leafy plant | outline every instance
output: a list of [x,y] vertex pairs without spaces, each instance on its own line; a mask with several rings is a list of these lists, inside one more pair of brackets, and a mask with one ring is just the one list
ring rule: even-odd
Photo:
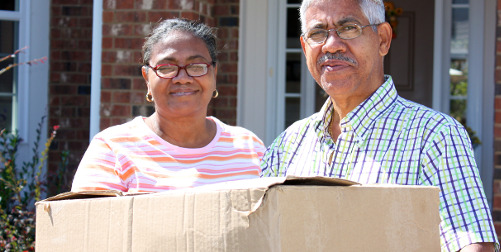
[[[52,133],[45,143],[45,147],[41,153],[39,149],[41,139],[42,127],[45,119],[45,115],[39,123],[36,131],[37,133],[32,150],[32,155],[30,160],[22,163],[21,167],[16,166],[16,160],[18,147],[22,140],[17,133],[9,133],[3,130],[0,135],[0,188],[4,188],[0,193],[0,250],[13,251],[30,251],[34,250],[35,234],[35,215],[33,207],[33,203],[40,200],[41,193],[47,190],[47,180],[42,179],[42,170],[51,144],[56,135],[59,126],[54,126]],[[60,167],[60,169],[66,169],[66,167]]]
[[[47,191],[48,185],[54,186],[54,183],[58,183],[63,182],[62,177],[64,177],[68,163],[67,161],[68,153],[64,152],[62,156],[62,162],[55,174],[42,174],[44,164],[47,158],[48,152],[52,142],[56,135],[59,126],[54,126],[51,134],[45,143],[43,151],[39,152],[43,126],[45,119],[44,115],[40,121],[36,130],[36,135],[31,152],[31,159],[25,161],[19,166],[20,162],[17,158],[19,144],[23,142],[17,132],[9,132],[4,129],[0,131],[0,251],[34,251],[35,245],[35,223],[34,202],[39,201],[42,194]],[[13,68],[20,65],[31,65],[39,63],[45,63],[47,57],[28,61],[10,64],[0,70],[0,75]],[[15,51],[15,52],[0,59],[0,62],[17,57],[15,56],[28,48],[26,47]],[[67,189],[61,184],[56,184],[57,188],[61,190]]]

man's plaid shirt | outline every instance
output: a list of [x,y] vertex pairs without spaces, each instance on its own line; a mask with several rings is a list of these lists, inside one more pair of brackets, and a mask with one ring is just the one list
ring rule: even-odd
[[329,98],[319,112],[307,118],[294,123],[269,146],[263,158],[262,167],[262,176],[326,176],[346,179],[366,184],[374,183],[385,184],[420,185],[436,186],[440,188],[440,213],[441,217],[440,234],[443,251],[456,251],[469,244],[479,242],[497,242],[497,236],[494,229],[491,214],[482,186],[469,137],[463,126],[451,117],[426,107],[399,97],[393,83],[391,76],[385,76],[385,82],[378,90],[341,120],[341,133],[335,143],[328,133],[328,127],[333,111],[332,103]]

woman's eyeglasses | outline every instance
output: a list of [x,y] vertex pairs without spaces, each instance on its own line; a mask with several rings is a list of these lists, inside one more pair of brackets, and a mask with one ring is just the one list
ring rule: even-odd
[[[189,77],[199,77],[207,74],[209,68],[211,64],[205,63],[193,63],[184,66],[180,66],[175,64],[161,64],[154,67],[147,65],[146,66],[152,69],[159,78],[167,79],[171,79],[177,77],[179,73],[180,69],[184,69]],[[215,65],[215,62],[211,63]]]

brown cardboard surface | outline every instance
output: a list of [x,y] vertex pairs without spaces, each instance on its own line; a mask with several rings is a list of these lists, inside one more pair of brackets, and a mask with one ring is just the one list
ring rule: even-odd
[[[37,202],[37,251],[440,251],[439,240],[438,188],[414,186],[372,186],[321,178],[274,178],[223,184],[202,189],[183,190],[144,195],[47,201]],[[352,186],[339,186],[346,182]]]

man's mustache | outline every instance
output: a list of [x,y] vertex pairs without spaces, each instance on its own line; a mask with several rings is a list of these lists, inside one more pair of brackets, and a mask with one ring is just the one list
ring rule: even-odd
[[318,59],[317,64],[321,64],[328,60],[335,60],[344,61],[354,65],[357,65],[357,62],[353,59],[344,55],[340,52],[338,52],[332,53],[328,52],[326,53]]

